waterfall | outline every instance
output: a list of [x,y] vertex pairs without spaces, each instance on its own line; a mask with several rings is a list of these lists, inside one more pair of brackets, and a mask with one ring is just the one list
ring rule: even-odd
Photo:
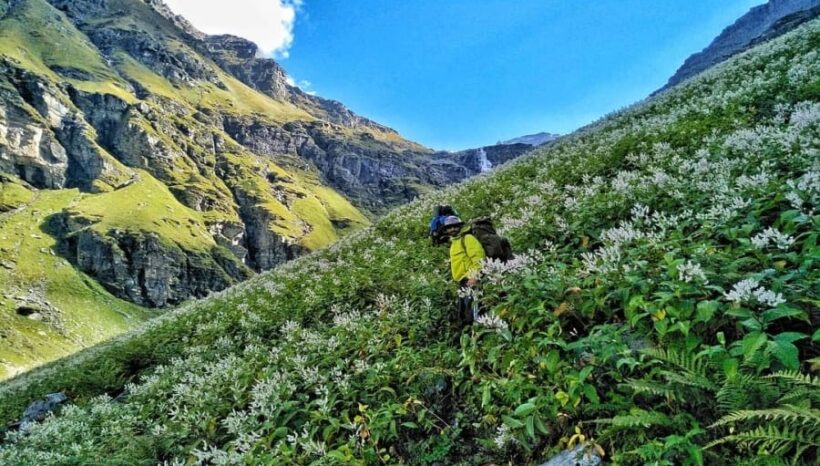
[[484,173],[485,172],[490,171],[493,167],[492,163],[488,160],[486,152],[484,148],[480,148],[478,152],[480,172]]

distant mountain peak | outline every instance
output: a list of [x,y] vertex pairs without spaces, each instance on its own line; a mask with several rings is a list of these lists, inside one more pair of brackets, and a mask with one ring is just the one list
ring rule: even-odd
[[501,142],[499,144],[503,145],[522,144],[527,144],[533,146],[539,146],[552,141],[560,137],[561,135],[547,132],[540,132],[535,134],[527,135]]

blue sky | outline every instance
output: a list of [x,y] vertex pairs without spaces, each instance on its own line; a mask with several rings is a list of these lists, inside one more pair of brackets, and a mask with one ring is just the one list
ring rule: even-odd
[[433,148],[454,150],[490,144],[500,140],[541,131],[567,133],[613,110],[635,102],[663,85],[688,55],[705,47],[720,31],[761,0],[603,0],[585,1],[551,0],[418,0],[407,1],[361,0],[352,1],[304,0],[297,14],[289,56],[281,62],[296,81],[309,81],[311,89],[326,97],[340,100],[356,112],[399,130],[404,136]]
[[278,59],[304,89],[341,101],[358,113],[399,130],[404,136],[433,148],[453,150],[476,147],[539,131],[567,133],[609,112],[638,101],[663,85],[689,55],[704,48],[720,31],[763,0],[234,0],[165,0],[176,11],[207,33],[232,33],[256,41],[265,52]]

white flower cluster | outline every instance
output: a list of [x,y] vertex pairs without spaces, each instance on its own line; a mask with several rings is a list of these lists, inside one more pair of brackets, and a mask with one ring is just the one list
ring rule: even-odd
[[497,428],[496,435],[493,440],[496,446],[499,450],[503,450],[506,446],[514,440],[512,433],[509,428],[506,424],[503,424]]
[[752,244],[759,249],[766,249],[773,246],[782,250],[787,250],[794,244],[795,240],[793,237],[782,233],[773,227],[770,227],[751,238]]
[[515,277],[527,273],[535,265],[543,262],[543,254],[538,250],[531,250],[517,255],[506,262],[493,259],[486,259],[482,262],[482,266],[480,276],[482,280],[494,284],[499,284],[507,277]]
[[786,301],[780,293],[776,293],[761,286],[758,280],[752,279],[746,279],[734,285],[731,291],[724,293],[724,297],[729,301],[736,303],[759,303],[773,308],[785,303]]
[[484,327],[488,328],[493,329],[500,333],[504,331],[509,329],[509,325],[501,318],[497,316],[490,313],[486,313],[481,315],[476,319],[476,323]]
[[695,263],[689,260],[687,262],[678,266],[679,280],[688,283],[695,281],[700,282],[704,284],[708,284],[708,280],[700,264]]

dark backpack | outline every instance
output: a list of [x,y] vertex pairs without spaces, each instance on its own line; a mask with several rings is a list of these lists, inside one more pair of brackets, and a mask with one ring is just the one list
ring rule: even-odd
[[469,233],[476,237],[481,244],[485,252],[487,258],[506,262],[512,259],[513,255],[511,245],[508,239],[498,235],[492,222],[489,218],[482,218],[471,221],[470,228]]
[[428,234],[434,244],[443,244],[448,239],[442,234],[441,230],[444,220],[449,216],[457,216],[455,209],[448,205],[435,206],[433,216],[430,223]]

